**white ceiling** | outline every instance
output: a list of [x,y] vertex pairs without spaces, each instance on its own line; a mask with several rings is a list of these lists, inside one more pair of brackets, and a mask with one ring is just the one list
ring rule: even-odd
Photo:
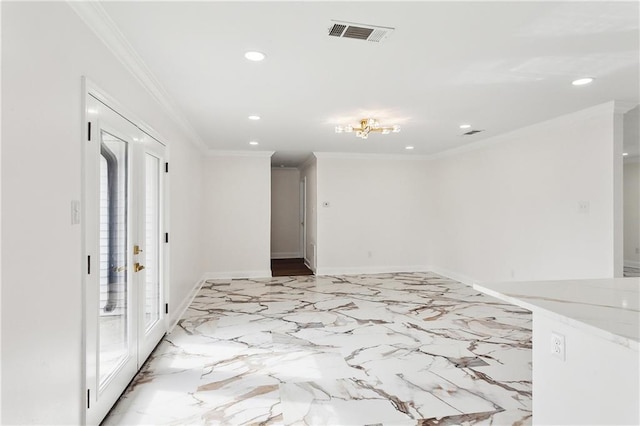
[[[443,151],[614,99],[637,104],[639,100],[639,2],[233,2],[104,2],[103,7],[208,147],[221,150],[275,150],[274,164],[296,165],[312,151],[422,155]],[[330,37],[326,33],[332,19],[396,28],[389,38],[381,43]],[[401,124],[402,133],[358,139],[352,134],[335,134],[335,125],[354,124],[363,117],[375,117],[384,124]],[[243,55],[248,49],[264,52],[268,57],[261,63],[248,62]],[[474,136],[462,136],[458,126],[465,122],[485,131]],[[571,86],[571,81],[584,75],[596,78],[593,84],[581,87]],[[246,119],[253,113],[263,118],[256,122]],[[260,143],[256,148],[247,144],[252,138]],[[416,146],[412,152],[403,148],[408,145]]]

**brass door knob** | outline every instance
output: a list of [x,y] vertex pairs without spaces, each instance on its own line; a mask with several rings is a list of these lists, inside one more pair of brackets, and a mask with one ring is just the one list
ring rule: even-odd
[[137,262],[134,265],[134,271],[137,272],[141,271],[141,270],[145,269],[145,266]]

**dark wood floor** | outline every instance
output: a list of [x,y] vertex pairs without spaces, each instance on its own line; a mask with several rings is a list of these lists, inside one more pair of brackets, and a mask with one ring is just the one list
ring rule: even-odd
[[296,258],[294,259],[272,259],[271,264],[272,276],[276,277],[279,276],[292,276],[313,275],[313,272],[304,264],[304,260]]

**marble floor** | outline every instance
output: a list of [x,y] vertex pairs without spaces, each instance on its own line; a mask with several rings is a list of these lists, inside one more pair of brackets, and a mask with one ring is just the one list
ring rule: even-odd
[[352,276],[310,276],[247,280],[208,280],[174,330],[165,337],[104,422],[105,425],[238,425],[243,424],[288,425],[464,425],[476,424],[518,425],[531,424],[531,313],[479,293],[468,286],[430,273],[400,273]]

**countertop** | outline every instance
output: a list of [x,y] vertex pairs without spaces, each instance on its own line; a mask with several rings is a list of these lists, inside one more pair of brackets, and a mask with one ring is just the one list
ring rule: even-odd
[[608,279],[514,282],[507,282],[474,284],[474,288],[489,295],[524,308],[536,313],[542,314],[564,323],[637,351],[640,346],[640,278],[616,278]]

